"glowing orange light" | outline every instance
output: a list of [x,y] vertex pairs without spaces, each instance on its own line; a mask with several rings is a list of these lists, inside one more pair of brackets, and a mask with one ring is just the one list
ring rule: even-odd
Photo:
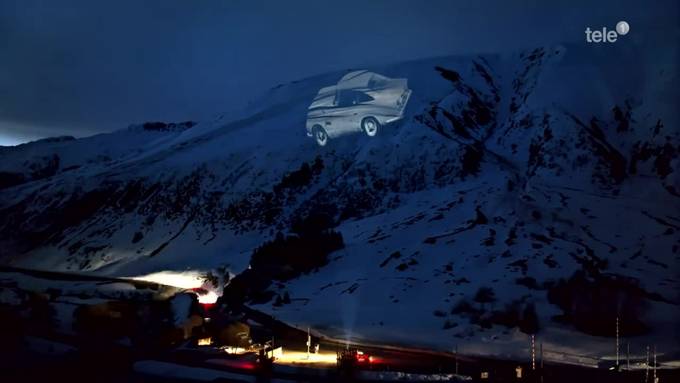
[[244,348],[232,346],[224,346],[220,348],[228,354],[243,354],[249,351]]
[[162,271],[142,276],[131,277],[132,279],[156,283],[194,291],[198,296],[199,303],[204,304],[214,304],[220,296],[210,288],[205,279],[205,273],[198,271],[186,271],[182,272],[166,271]]
[[211,305],[215,304],[219,296],[214,292],[213,291],[209,291],[204,294],[199,294],[198,296],[198,302],[204,305]]
[[333,365],[337,364],[337,357],[336,353],[326,353],[322,352],[316,353],[309,353],[298,351],[283,350],[283,348],[275,358],[275,363],[282,364],[304,364],[327,365]]

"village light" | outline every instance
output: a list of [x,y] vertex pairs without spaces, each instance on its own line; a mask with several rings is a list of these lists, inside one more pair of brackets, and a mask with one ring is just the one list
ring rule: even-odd
[[210,305],[215,304],[217,300],[219,297],[215,292],[211,291],[207,291],[207,293],[198,295],[198,302],[204,305]]
[[275,357],[275,363],[284,364],[304,364],[329,365],[337,365],[337,357],[336,353],[322,353],[324,352],[306,354],[308,352],[281,350],[281,353]]
[[370,364],[373,360],[372,357],[367,355],[362,351],[357,351],[356,354],[356,358],[357,362],[362,363],[369,362]]
[[246,349],[241,347],[229,346],[224,346],[220,348],[228,354],[234,354],[238,355],[247,353],[249,351]]
[[151,282],[183,289],[188,289],[199,288],[203,286],[203,273],[196,271],[175,272],[171,271],[160,271],[162,272],[157,272],[146,275],[133,277],[132,279],[142,281]]
[[162,271],[146,275],[133,277],[130,279],[156,283],[163,285],[175,287],[181,289],[191,290],[198,295],[198,302],[204,305],[211,305],[216,303],[219,295],[209,287],[210,285],[206,280],[204,272],[196,271],[186,271],[182,272],[166,271]]

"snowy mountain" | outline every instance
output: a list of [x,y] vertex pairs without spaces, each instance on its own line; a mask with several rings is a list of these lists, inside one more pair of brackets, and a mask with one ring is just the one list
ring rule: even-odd
[[[291,323],[313,327],[333,336],[365,338],[449,349],[459,343],[468,352],[525,354],[527,338],[522,332],[537,332],[555,350],[582,349],[585,341],[596,355],[613,354],[614,321],[620,316],[622,334],[637,343],[635,352],[654,341],[662,352],[678,351],[680,307],[680,196],[678,120],[676,106],[678,80],[663,60],[625,62],[626,48],[563,46],[540,48],[516,54],[436,58],[367,69],[390,77],[407,79],[413,92],[402,123],[384,128],[378,137],[350,136],[319,147],[305,133],[306,109],[319,88],[335,83],[345,72],[332,73],[278,86],[245,109],[202,122],[139,124],[120,131],[81,139],[65,138],[49,139],[0,150],[0,258],[3,263],[35,268],[90,271],[111,275],[132,276],[167,270],[224,268],[236,275],[249,267],[253,251],[280,233],[291,233],[294,223],[319,212],[330,219],[330,226],[342,235],[345,247],[330,254],[326,265],[292,279],[274,281],[267,289],[270,299],[255,306]],[[286,294],[291,298],[283,304],[274,298]],[[483,348],[493,339],[494,351]]]

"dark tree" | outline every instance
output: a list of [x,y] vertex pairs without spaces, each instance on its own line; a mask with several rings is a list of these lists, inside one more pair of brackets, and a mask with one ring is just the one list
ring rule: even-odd
[[[226,287],[221,301],[233,306],[237,306],[247,301],[265,303],[275,298],[276,293],[268,289],[273,281],[286,281],[314,271],[328,263],[328,255],[333,252],[344,247],[343,237],[340,233],[326,227],[331,222],[329,217],[320,213],[295,220],[293,233],[289,234],[278,232],[273,240],[264,243],[253,251],[250,261],[250,268],[233,278]],[[283,296],[275,299],[281,299],[280,304],[288,303]]]
[[464,149],[462,156],[461,163],[462,167],[461,171],[461,175],[463,178],[468,175],[477,175],[480,170],[480,166],[483,156],[483,152],[481,148],[476,145],[467,145]]

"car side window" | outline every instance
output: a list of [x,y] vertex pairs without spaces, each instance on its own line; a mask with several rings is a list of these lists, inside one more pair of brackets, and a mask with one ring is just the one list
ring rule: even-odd
[[339,91],[336,96],[336,106],[340,107],[344,107],[352,105],[353,97],[352,92],[348,91]]
[[374,100],[374,98],[367,94],[366,93],[357,91],[354,99],[355,99],[356,103],[364,103],[369,102]]
[[338,92],[336,102],[336,106],[341,107],[345,107],[359,104],[372,101],[374,98],[364,92],[352,90],[346,90]]

